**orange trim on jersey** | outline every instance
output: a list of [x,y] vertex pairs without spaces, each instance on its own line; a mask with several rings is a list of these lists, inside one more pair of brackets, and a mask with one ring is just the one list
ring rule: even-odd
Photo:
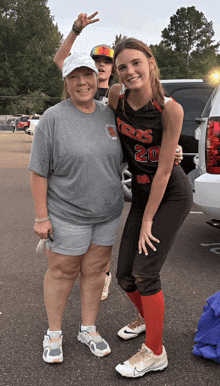
[[162,112],[162,110],[160,106],[155,102],[153,102],[154,106],[161,112]]
[[148,175],[137,175],[136,177],[137,183],[144,184],[149,183],[151,182]]

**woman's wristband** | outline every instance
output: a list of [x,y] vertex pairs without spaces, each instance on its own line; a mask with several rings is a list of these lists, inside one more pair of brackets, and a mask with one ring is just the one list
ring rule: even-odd
[[75,25],[75,21],[72,27],[72,31],[76,34],[78,35],[83,31],[79,29],[75,26]]
[[49,220],[49,215],[46,219],[40,220],[35,219],[35,222],[39,223],[44,222],[48,220]]

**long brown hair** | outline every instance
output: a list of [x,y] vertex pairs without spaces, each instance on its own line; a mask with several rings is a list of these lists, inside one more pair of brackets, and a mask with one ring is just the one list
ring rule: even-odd
[[164,91],[159,79],[160,76],[158,67],[155,59],[150,48],[140,40],[133,38],[123,38],[123,39],[119,41],[116,45],[114,52],[114,65],[118,55],[125,49],[134,49],[140,51],[144,53],[148,59],[151,59],[154,67],[150,72],[150,83],[152,91],[153,100],[160,106],[163,107],[164,105]]

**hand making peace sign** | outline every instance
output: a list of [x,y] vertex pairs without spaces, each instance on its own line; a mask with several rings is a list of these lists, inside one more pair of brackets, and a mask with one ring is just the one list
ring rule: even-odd
[[94,19],[94,17],[99,13],[97,12],[96,12],[89,16],[87,16],[87,13],[83,14],[84,13],[79,14],[77,19],[74,23],[75,27],[81,30],[87,26],[87,25],[92,24],[100,20],[99,19],[99,18]]

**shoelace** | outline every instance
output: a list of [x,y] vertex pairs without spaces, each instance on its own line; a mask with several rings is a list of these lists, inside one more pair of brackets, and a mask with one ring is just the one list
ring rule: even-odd
[[145,348],[141,348],[136,354],[129,359],[129,361],[132,365],[136,365],[138,361],[139,363],[140,361],[148,356],[150,356],[150,353],[147,352]]
[[50,346],[50,350],[51,348],[52,350],[58,348],[62,345],[62,339],[59,337],[54,337],[52,338],[48,337],[48,339],[47,344],[49,348]]
[[133,329],[145,323],[143,317],[142,319],[139,315],[135,320],[128,325],[129,328]]

